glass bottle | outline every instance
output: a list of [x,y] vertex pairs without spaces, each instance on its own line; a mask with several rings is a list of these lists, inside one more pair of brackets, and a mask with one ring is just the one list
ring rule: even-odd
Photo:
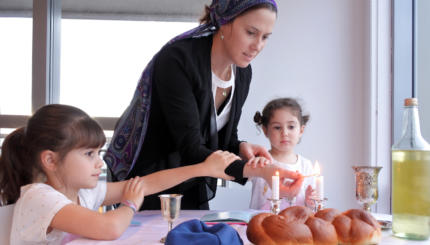
[[392,150],[392,209],[393,221],[392,228],[394,236],[415,240],[425,240],[429,238],[430,234],[430,146],[421,135],[418,111],[418,100],[414,97],[405,99],[402,131],[402,135],[399,141],[393,145]]

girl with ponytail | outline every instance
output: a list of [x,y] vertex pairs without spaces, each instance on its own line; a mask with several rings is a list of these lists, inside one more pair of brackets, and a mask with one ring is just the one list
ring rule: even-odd
[[[219,151],[214,152],[204,161],[198,164],[156,172],[145,176],[132,178],[126,181],[108,183],[98,180],[103,162],[99,156],[101,148],[105,143],[105,135],[99,124],[78,108],[65,105],[48,105],[39,109],[29,120],[26,126],[18,129],[8,135],[3,143],[0,159],[0,181],[1,199],[3,204],[15,204],[11,231],[10,244],[60,244],[66,232],[94,239],[109,240],[118,238],[128,227],[135,212],[142,205],[144,196],[160,192],[193,177],[208,176],[230,180],[233,179],[224,173],[226,166],[239,158],[231,153]],[[120,207],[102,214],[97,211],[100,206],[116,204],[121,203]]]

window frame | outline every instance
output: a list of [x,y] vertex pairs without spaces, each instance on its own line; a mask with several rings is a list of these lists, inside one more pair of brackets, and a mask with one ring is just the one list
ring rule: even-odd
[[[62,6],[62,0],[33,0],[32,16],[26,4],[21,5],[17,2],[17,10],[11,7],[12,10],[2,9],[2,15],[12,17],[33,17],[32,82],[31,114],[35,112],[38,108],[47,104],[59,103],[60,99],[60,68],[61,36],[61,23],[63,15]],[[196,9],[184,11],[179,9],[163,10],[168,12],[152,13],[146,13],[142,8],[140,14],[124,13],[117,13],[109,8],[114,8],[114,4],[106,9],[106,13],[98,12],[85,13],[71,12],[66,12],[65,15],[76,18],[105,19],[130,20],[148,20],[185,21],[196,20]],[[0,128],[16,128],[25,125],[31,115],[14,115],[0,114]],[[120,117],[94,117],[95,120],[99,122],[104,130],[114,130],[117,121]],[[73,10],[79,9],[79,6],[68,6]],[[129,10],[129,12],[135,2],[131,0]],[[147,3],[153,5],[156,1]],[[198,0],[190,0],[190,2]]]
[[414,38],[415,0],[409,1],[397,0],[393,0],[393,45],[393,61],[392,68],[393,72],[392,99],[393,108],[392,110],[393,118],[392,133],[393,143],[400,139],[402,128],[403,102],[405,98],[416,96],[416,82],[414,78]]

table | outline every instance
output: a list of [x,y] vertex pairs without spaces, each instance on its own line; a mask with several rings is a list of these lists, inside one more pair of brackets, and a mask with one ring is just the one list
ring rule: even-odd
[[[119,244],[130,245],[137,244],[160,245],[159,241],[161,237],[165,236],[167,232],[167,222],[163,219],[159,210],[153,210],[149,211],[143,211],[136,213],[136,214],[131,225],[119,239],[112,241],[98,241],[74,236],[70,236],[69,241],[64,244],[71,245],[86,245],[95,244],[99,245],[106,244]],[[391,230],[382,232],[382,239],[380,245],[419,245],[430,244],[430,241],[415,241],[405,240],[392,236]],[[204,215],[209,213],[218,212],[213,210],[182,210],[180,216],[174,225],[192,219],[199,219]],[[246,225],[232,225],[232,227],[236,229],[240,235],[245,245],[251,244],[246,237]],[[390,219],[391,215],[373,214],[376,218]],[[136,226],[135,222],[142,222]]]
[[[99,245],[106,244],[118,244],[131,245],[136,244],[143,245],[161,245],[160,239],[167,234],[168,226],[167,222],[162,218],[160,210],[152,210],[148,211],[143,211],[136,213],[130,226],[120,238],[114,241],[99,241],[83,238],[76,238],[75,236],[71,242],[65,243],[68,245],[86,245],[95,244]],[[199,219],[204,215],[212,212],[216,212],[218,211],[206,210],[181,210],[180,217],[174,222],[174,226],[190,219]],[[245,244],[251,244],[246,237],[246,225],[231,225],[237,230]],[[136,221],[141,223],[141,225],[132,225]]]

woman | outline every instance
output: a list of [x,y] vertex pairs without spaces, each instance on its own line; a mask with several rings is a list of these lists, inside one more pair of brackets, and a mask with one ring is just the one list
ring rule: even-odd
[[[222,149],[241,155],[244,160],[237,160],[226,169],[227,174],[233,176],[237,182],[244,184],[247,177],[260,176],[264,178],[270,183],[275,168],[271,166],[257,169],[245,164],[264,164],[272,160],[269,154],[263,147],[238,140],[237,128],[242,108],[248,93],[252,73],[250,62],[263,48],[272,31],[276,19],[277,7],[274,0],[245,0],[241,1],[213,0],[210,6],[206,6],[206,14],[202,17],[200,26],[173,39],[156,54],[143,73],[132,102],[119,121],[111,144],[105,156],[105,161],[118,179],[147,174],[164,169],[173,168],[202,161],[215,150]],[[183,209],[209,209],[208,201],[216,195],[216,178],[196,178],[169,189],[165,193],[180,193],[184,195],[181,205]],[[295,195],[299,190],[302,180],[298,174],[280,170],[281,176],[298,179],[293,185],[284,189],[285,195]],[[160,202],[157,195],[145,197],[144,209],[160,209]]]

